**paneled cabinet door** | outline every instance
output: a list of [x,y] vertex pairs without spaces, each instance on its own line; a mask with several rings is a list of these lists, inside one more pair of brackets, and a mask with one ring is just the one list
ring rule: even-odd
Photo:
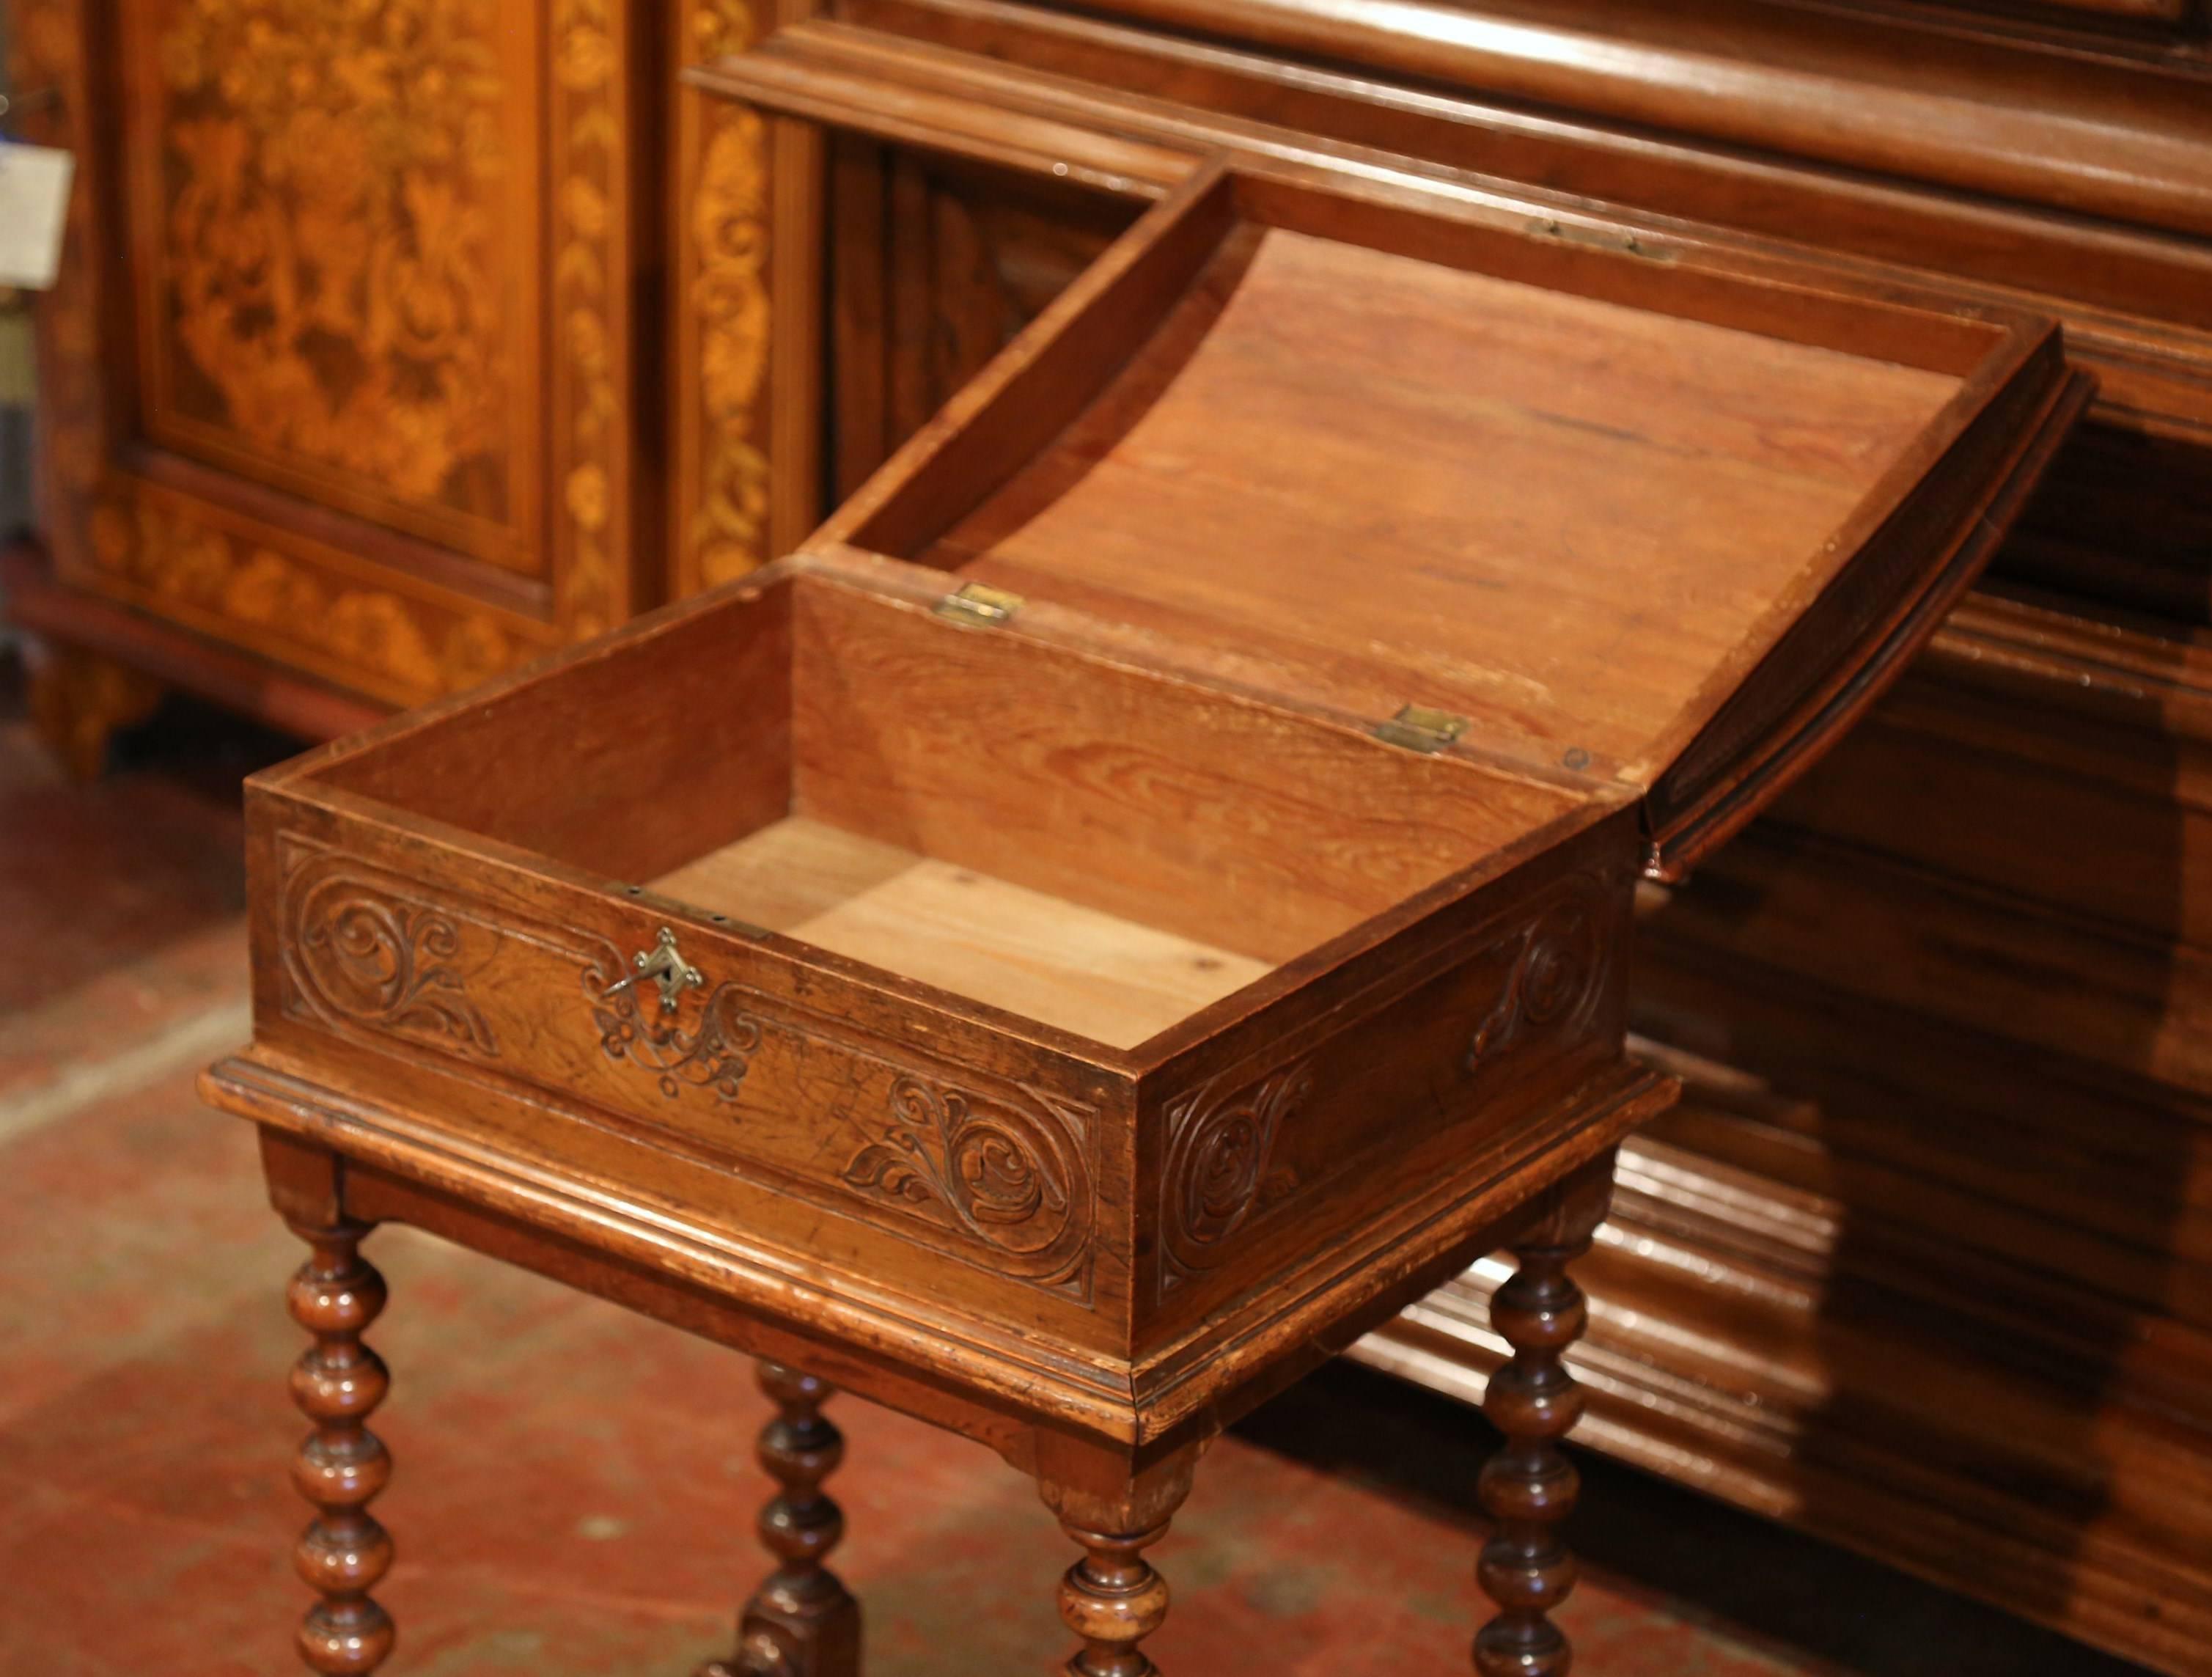
[[61,283],[46,301],[42,330],[47,442],[43,520],[59,579],[377,701],[405,704],[453,690],[630,615],[643,513],[637,470],[634,311],[644,231],[633,148],[641,70],[625,0],[26,0],[16,10],[15,85],[43,91],[29,136],[74,149],[80,164]]

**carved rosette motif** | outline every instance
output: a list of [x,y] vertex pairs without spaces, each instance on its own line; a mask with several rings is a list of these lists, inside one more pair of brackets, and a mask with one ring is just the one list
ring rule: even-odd
[[1041,1096],[1033,1106],[931,1083],[911,1074],[900,1077],[892,1088],[889,1125],[856,1152],[842,1173],[845,1182],[866,1195],[909,1208],[958,1230],[988,1250],[995,1267],[1049,1285],[1084,1285],[1093,1206],[1090,1181],[1071,1115]]
[[1304,1062],[1278,1070],[1256,1084],[1222,1091],[1213,1084],[1204,1085],[1173,1103],[1168,1112],[1168,1153],[1164,1176],[1161,1229],[1164,1241],[1163,1293],[1219,1263],[1226,1243],[1259,1212],[1288,1196],[1297,1187],[1295,1174],[1273,1164],[1279,1132],[1311,1094],[1311,1067]]
[[1519,1043],[1540,1032],[1567,1030],[1584,1021],[1602,994],[1605,957],[1601,901],[1586,881],[1576,880],[1541,907],[1532,920],[1486,951],[1486,959],[1503,954],[1507,963],[1506,978],[1495,1000],[1470,1032],[1462,1067],[1470,1077],[1488,1071]]
[[499,1055],[500,1045],[488,1019],[469,996],[461,967],[464,934],[457,920],[436,904],[415,900],[374,881],[349,872],[314,871],[296,882],[288,909],[286,969],[294,1002],[321,1018],[361,1024],[493,1059]]
[[762,1038],[762,1023],[739,1006],[746,993],[729,982],[716,987],[706,999],[696,1025],[688,1030],[639,1003],[637,990],[612,990],[628,974],[619,956],[611,949],[586,967],[581,980],[605,1054],[611,1061],[633,1064],[653,1075],[662,1096],[675,1100],[688,1088],[710,1089],[723,1103],[734,1104]]

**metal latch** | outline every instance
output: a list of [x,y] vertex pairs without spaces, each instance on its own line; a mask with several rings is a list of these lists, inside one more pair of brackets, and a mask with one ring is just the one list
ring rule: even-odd
[[1019,594],[977,583],[970,583],[941,598],[933,608],[934,614],[946,620],[975,627],[994,627],[1008,622],[1024,602]]
[[1458,740],[1469,727],[1469,719],[1455,714],[1408,704],[1401,708],[1394,718],[1374,725],[1373,736],[1385,742],[1419,752],[1431,753],[1444,750]]
[[633,957],[634,974],[610,986],[601,998],[606,1000],[648,981],[659,990],[660,1010],[665,1013],[675,1012],[680,997],[686,990],[702,987],[706,981],[702,974],[683,957],[678,948],[676,934],[671,927],[660,927],[653,950],[637,952]]

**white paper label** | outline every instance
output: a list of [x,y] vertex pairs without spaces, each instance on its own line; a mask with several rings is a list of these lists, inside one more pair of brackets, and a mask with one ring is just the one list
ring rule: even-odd
[[43,290],[53,285],[59,265],[75,159],[65,150],[15,143],[0,143],[0,285]]

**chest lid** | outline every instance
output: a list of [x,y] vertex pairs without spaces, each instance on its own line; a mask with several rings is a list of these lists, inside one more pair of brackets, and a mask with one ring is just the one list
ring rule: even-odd
[[1202,169],[1132,229],[836,513],[807,545],[832,563],[865,551],[951,572],[951,612],[990,627],[1047,601],[1193,671],[1351,719],[1407,750],[1465,751],[1642,798],[1650,871],[1671,877],[1759,809],[1875,696],[1974,577],[2087,394],[2050,321],[1851,283],[1814,270],[1577,236],[1545,219],[1504,217],[1433,186],[1328,180],[1242,161]]

